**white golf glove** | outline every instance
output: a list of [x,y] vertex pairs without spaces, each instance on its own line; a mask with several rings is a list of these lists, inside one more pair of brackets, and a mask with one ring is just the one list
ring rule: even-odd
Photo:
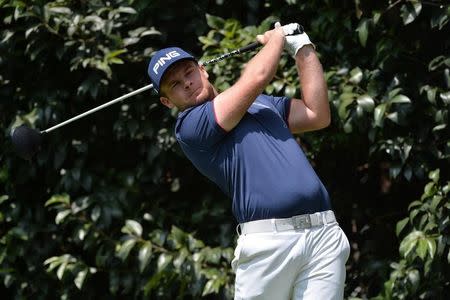
[[299,23],[292,23],[282,26],[279,21],[275,23],[275,28],[282,27],[285,35],[285,49],[294,59],[299,49],[300,49],[304,46],[309,44],[313,46],[315,50],[315,45],[311,42],[308,36],[305,32],[298,34],[293,35],[299,26]]

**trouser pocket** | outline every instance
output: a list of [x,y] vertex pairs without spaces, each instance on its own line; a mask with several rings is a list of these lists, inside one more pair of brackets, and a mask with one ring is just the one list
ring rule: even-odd
[[244,235],[242,235],[238,238],[236,247],[234,251],[234,257],[231,263],[232,270],[235,272],[239,264],[240,259],[242,252],[244,241]]

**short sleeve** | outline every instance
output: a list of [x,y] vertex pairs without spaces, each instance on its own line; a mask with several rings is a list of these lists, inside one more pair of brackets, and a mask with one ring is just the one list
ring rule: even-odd
[[288,123],[288,120],[290,108],[291,99],[287,97],[271,97],[272,102],[282,117],[285,122]]
[[211,100],[198,106],[189,109],[181,113],[178,117],[175,129],[176,137],[178,141],[191,147],[197,148],[199,149],[211,147],[217,144],[227,133],[217,123],[215,119],[213,106]]

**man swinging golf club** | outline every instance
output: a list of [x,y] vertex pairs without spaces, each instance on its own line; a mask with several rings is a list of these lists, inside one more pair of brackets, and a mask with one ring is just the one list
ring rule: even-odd
[[[330,117],[327,89],[322,68],[307,33],[292,35],[299,25],[295,23],[283,26],[277,23],[274,29],[256,37],[263,47],[247,64],[237,82],[223,92],[218,92],[208,80],[208,73],[191,55],[179,48],[168,48],[158,51],[151,59],[148,70],[154,88],[159,92],[161,103],[170,108],[176,107],[181,111],[177,119],[175,130],[176,137],[183,151],[199,171],[219,186],[232,200],[233,213],[239,223],[239,237],[232,266],[236,273],[235,290],[235,299],[342,299],[345,279],[345,263],[348,258],[350,249],[347,238],[339,226],[331,209],[328,193],[295,140],[292,134],[320,129],[329,125]],[[274,76],[284,48],[295,60],[302,86],[302,99],[292,99],[261,94]]]

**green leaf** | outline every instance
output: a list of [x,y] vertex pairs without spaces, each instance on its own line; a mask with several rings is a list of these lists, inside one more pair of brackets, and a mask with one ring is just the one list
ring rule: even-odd
[[131,14],[135,14],[137,13],[135,9],[131,7],[119,7],[117,10],[118,12],[123,13]]
[[436,104],[436,95],[437,89],[436,87],[432,87],[428,85],[427,85],[420,87],[420,93],[422,93],[425,91],[427,94],[427,98],[430,103],[435,104]]
[[411,202],[408,207],[408,210],[411,210],[413,207],[420,206],[424,203],[422,202],[417,200],[412,202]]
[[416,291],[419,286],[420,280],[420,274],[418,270],[414,269],[408,272],[408,279],[411,284],[413,292],[414,291]]
[[285,93],[286,97],[290,97],[291,98],[295,96],[296,90],[296,86],[294,85],[287,85],[285,88]]
[[442,200],[446,200],[445,198],[439,195],[434,195],[431,203],[430,207],[433,212],[437,212],[436,211],[439,205],[442,201]]
[[416,248],[416,251],[419,257],[423,260],[424,260],[427,254],[428,250],[428,244],[426,239],[422,238],[418,240],[418,244]]
[[430,24],[432,28],[438,27],[439,31],[440,30],[448,23],[450,16],[450,6],[447,6],[447,9],[443,8],[443,9],[437,11],[437,13],[434,13],[430,21]]
[[107,53],[105,57],[108,59],[110,59],[119,55],[123,53],[126,53],[127,51],[127,49],[120,49],[118,50],[117,50]]
[[116,250],[116,256],[120,258],[123,261],[125,261],[129,255],[130,251],[132,250],[136,243],[136,239],[132,238],[125,241],[123,244],[119,245],[117,249]]
[[218,278],[214,278],[209,280],[208,281],[205,285],[205,286],[203,290],[202,296],[204,296],[215,293],[218,293],[220,289],[220,280],[216,279]]
[[436,243],[435,239],[431,238],[427,238],[426,240],[427,244],[428,253],[431,259],[434,259],[434,256],[436,252]]
[[440,94],[439,96],[443,102],[447,105],[450,105],[450,91],[441,93]]
[[355,67],[357,68],[352,69],[350,73],[350,76],[349,81],[354,84],[356,84],[360,83],[363,77],[363,73],[361,69],[359,67]]
[[438,56],[431,60],[428,66],[428,70],[430,71],[434,71],[440,67],[443,66],[450,66],[450,57],[442,56]]
[[365,94],[358,97],[357,100],[358,105],[362,107],[364,111],[368,112],[372,112],[374,110],[375,104],[373,98],[366,94]]
[[166,253],[162,253],[158,258],[157,265],[157,271],[160,272],[164,270],[169,264],[173,259],[173,256],[170,254]]
[[350,119],[346,121],[343,127],[345,133],[347,133],[347,134],[352,132],[353,131],[353,127],[351,121],[351,119]]
[[341,100],[339,104],[338,110],[338,114],[341,119],[344,120],[348,117],[349,113],[349,112],[347,109],[348,106],[353,103],[355,95],[357,94],[351,93],[343,93],[340,97]]
[[71,210],[69,209],[68,209],[58,212],[55,218],[55,222],[56,224],[60,224],[67,216],[71,214]]
[[400,95],[395,96],[393,99],[389,100],[390,103],[411,103],[411,101],[407,96],[403,95],[400,94]]
[[277,92],[281,91],[284,86],[284,82],[281,80],[276,80],[278,81],[274,81],[272,84],[274,87],[276,92]]
[[222,18],[208,14],[206,14],[206,19],[208,26],[214,29],[216,29],[218,30],[223,28],[225,24],[225,20]]
[[9,196],[7,195],[3,195],[1,196],[0,197],[0,205],[5,202],[9,199]]
[[71,14],[72,12],[70,8],[66,7],[51,7],[47,9],[49,10],[47,11],[59,14]]
[[383,127],[384,115],[385,115],[386,107],[386,103],[382,103],[375,108],[374,115],[374,122],[376,127]]
[[356,30],[358,33],[358,35],[360,43],[363,47],[365,47],[367,42],[369,30],[369,20],[367,19],[362,19],[359,24]]
[[138,256],[139,264],[139,269],[141,273],[143,272],[145,268],[148,264],[150,260],[152,253],[152,246],[151,242],[147,241],[140,247],[140,248]]
[[415,20],[420,13],[422,8],[422,5],[420,1],[412,1],[402,5],[401,10],[401,16],[403,20],[404,25],[405,25],[409,24]]
[[[49,258],[44,261],[43,265],[49,265],[57,263],[56,265],[59,265],[62,261],[61,257],[59,256],[54,256]],[[49,271],[51,271],[50,269]]]
[[92,209],[90,216],[93,222],[97,222],[99,219],[101,215],[102,211],[101,207],[97,205]]
[[399,251],[402,257],[408,257],[409,255],[415,247],[417,243],[420,239],[424,237],[424,232],[415,230],[410,233],[404,238],[400,244]]
[[129,220],[131,219],[127,220],[126,219],[126,223],[124,227],[123,226],[121,232],[132,235],[139,237],[141,237],[143,229],[142,228],[141,224],[134,220]]
[[392,99],[393,98],[397,95],[402,91],[402,88],[396,88],[391,90],[390,90],[387,96],[388,99]]
[[84,269],[78,272],[74,280],[75,285],[76,285],[79,290],[82,290],[83,285],[86,278],[86,276],[89,270],[87,269],[89,268],[84,268]]
[[447,256],[447,261],[449,265],[450,263],[450,251],[449,249]]
[[207,261],[214,264],[218,264],[220,262],[221,254],[221,249],[216,247],[217,248],[205,248],[206,251],[205,252],[206,257],[205,257]]
[[179,249],[186,245],[187,243],[187,234],[176,226],[172,226],[170,236],[169,236],[171,241],[172,241],[175,248],[175,249]]
[[187,250],[186,248],[182,248],[179,253],[177,257],[174,259],[173,264],[175,268],[179,270],[186,259],[190,254]]
[[437,169],[435,170],[434,170],[429,173],[428,174],[428,178],[432,180],[434,183],[438,183],[440,175],[440,171],[441,170]]
[[53,204],[61,204],[70,205],[70,196],[67,194],[63,194],[59,195],[55,195],[45,202],[45,206],[49,206]]
[[386,118],[397,124],[399,124],[399,117],[398,112],[394,112],[392,113],[391,113],[387,115],[386,114]]
[[397,222],[396,227],[396,235],[399,236],[401,232],[409,221],[409,218],[407,217],[401,220],[402,221]]

